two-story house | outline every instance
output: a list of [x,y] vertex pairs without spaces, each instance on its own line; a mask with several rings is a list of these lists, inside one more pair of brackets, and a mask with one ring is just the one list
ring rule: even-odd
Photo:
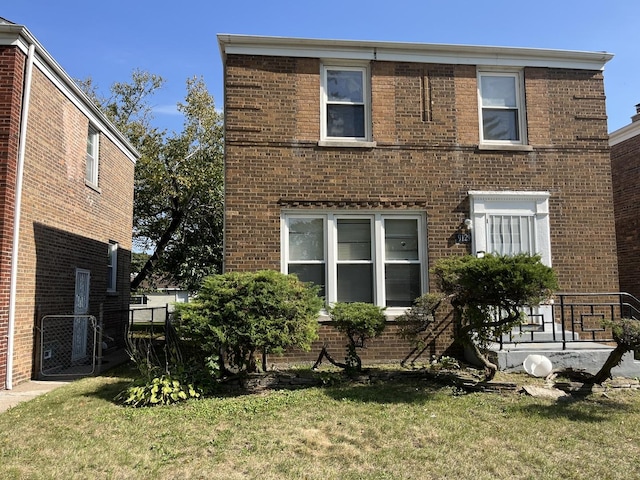
[[138,154],[25,27],[0,19],[0,388],[11,388],[19,383],[47,372],[57,374],[95,358],[97,339],[102,338],[99,347],[123,344],[128,313],[134,165]]
[[[390,323],[383,338],[371,344],[363,359],[402,359],[409,347],[399,338],[393,321],[418,295],[431,290],[430,266],[443,257],[481,252],[536,253],[557,272],[561,290],[576,292],[618,291],[618,282],[606,110],[602,70],[611,53],[516,48],[268,37],[220,34],[218,38],[224,65],[225,125],[225,271],[276,269],[322,286],[325,302],[362,301],[384,306]],[[445,322],[437,328],[428,353],[441,355],[452,345],[452,326]],[[345,345],[321,317],[321,338],[338,349]],[[316,351],[288,357],[298,360],[318,356]]]

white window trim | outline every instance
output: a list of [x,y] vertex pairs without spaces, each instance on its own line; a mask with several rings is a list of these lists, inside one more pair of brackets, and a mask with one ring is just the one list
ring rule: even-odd
[[[480,148],[514,146],[519,147],[528,145],[527,130],[525,93],[524,84],[524,74],[522,70],[505,70],[479,69],[477,72],[477,87],[478,111]],[[520,139],[516,141],[504,140],[484,140],[483,110],[483,105],[481,91],[481,77],[485,75],[492,76],[503,76],[515,78],[516,92],[516,105],[518,113],[518,126]]]
[[[99,132],[94,127],[90,126],[89,127],[87,135],[93,137],[92,148],[92,152],[86,152],[85,179],[87,184],[94,187],[98,187],[99,169]],[[91,161],[93,166],[92,171],[87,173],[89,161]]]
[[[329,306],[337,301],[337,233],[337,220],[343,218],[366,218],[372,220],[372,255],[374,286],[373,298],[374,304],[382,307],[386,307],[386,300],[384,270],[385,264],[420,264],[422,268],[420,282],[422,295],[428,291],[428,279],[426,219],[424,212],[406,211],[396,213],[390,212],[368,211],[314,211],[286,210],[281,213],[281,269],[282,273],[288,273],[289,256],[288,235],[288,221],[292,218],[324,218],[325,238],[324,247],[325,281],[325,300]],[[385,260],[384,251],[385,238],[384,225],[384,219],[414,219],[418,221],[418,261]],[[390,318],[404,313],[408,307],[387,307],[385,312]]]
[[108,279],[108,283],[107,292],[112,293],[117,292],[117,268],[118,252],[119,246],[117,242],[109,242],[108,247],[108,259],[111,263],[111,267],[110,274]]
[[472,251],[476,253],[488,251],[487,222],[489,215],[530,215],[534,217],[534,247],[544,265],[551,266],[550,226],[549,221],[549,200],[550,194],[546,192],[508,191],[469,191],[472,226]]
[[[372,141],[371,111],[372,107],[370,88],[370,69],[368,64],[358,64],[338,62],[322,62],[321,67],[320,98],[320,122],[321,136],[318,146],[335,147],[352,146],[370,148],[375,147],[376,143]],[[359,71],[363,71],[363,90],[364,112],[364,137],[336,137],[327,135],[327,123],[326,106],[328,102],[326,85],[327,77],[327,70],[333,69]]]

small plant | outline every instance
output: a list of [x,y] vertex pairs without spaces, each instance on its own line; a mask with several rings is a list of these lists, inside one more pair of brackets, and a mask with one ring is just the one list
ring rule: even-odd
[[434,354],[430,363],[430,367],[434,370],[460,370],[460,365],[457,359],[447,356],[442,356],[438,358]]
[[142,379],[132,384],[126,389],[116,396],[116,400],[121,402],[125,405],[135,407],[142,407],[158,405],[167,405],[183,401],[192,398],[199,398],[202,394],[191,384],[183,384],[180,380],[169,375],[163,375],[159,377],[155,377],[149,381]]
[[361,302],[347,303],[339,302],[329,309],[329,313],[335,328],[344,333],[348,340],[345,364],[334,361],[324,346],[313,368],[317,368],[325,356],[332,364],[350,371],[361,371],[362,367],[361,359],[357,352],[357,348],[366,348],[366,341],[379,336],[383,331],[386,325],[386,320],[383,308],[370,304]]
[[611,377],[611,370],[619,364],[626,353],[634,350],[640,348],[640,321],[635,319],[625,318],[614,320],[613,321],[603,322],[605,327],[611,328],[614,340],[616,341],[616,346],[610,353],[600,370],[592,377],[587,379],[586,383],[591,384],[600,384],[607,380]]

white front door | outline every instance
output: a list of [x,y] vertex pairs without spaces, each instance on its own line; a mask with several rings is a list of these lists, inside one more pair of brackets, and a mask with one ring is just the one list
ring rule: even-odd
[[[89,310],[89,297],[90,271],[82,269],[76,269],[75,292],[74,315],[86,315]],[[73,327],[72,350],[72,361],[76,361],[86,357],[88,326],[88,317],[74,317]]]

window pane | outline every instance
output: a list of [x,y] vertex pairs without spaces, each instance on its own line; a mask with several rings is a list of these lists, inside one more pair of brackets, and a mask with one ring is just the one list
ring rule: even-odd
[[373,264],[339,264],[337,267],[337,302],[358,302],[373,303]]
[[322,218],[291,218],[289,221],[289,259],[293,261],[306,260],[324,260],[324,224]]
[[288,273],[296,275],[302,282],[310,282],[321,287],[319,294],[319,296],[324,297],[325,295],[325,264],[313,264],[309,265],[299,264],[290,264],[288,268]]
[[417,220],[413,219],[386,219],[384,224],[385,226],[385,258],[388,260],[418,260],[418,239]]
[[371,260],[371,232],[370,219],[337,219],[337,226],[338,248],[338,260]]
[[517,117],[518,113],[517,110],[498,110],[484,109],[482,113],[483,119],[483,138],[486,140],[510,140],[515,141],[519,140],[518,122]]
[[483,107],[504,107],[513,108],[517,107],[516,100],[516,78],[509,76],[490,76],[484,75],[480,77],[481,85],[481,94]]
[[421,295],[420,265],[416,264],[405,265],[399,264],[387,264],[385,267],[385,283],[386,305],[390,307],[410,307],[415,299]]
[[365,135],[364,120],[364,105],[353,105],[331,104],[327,106],[327,135],[331,137],[346,137],[363,138]]
[[363,72],[350,70],[327,70],[327,95],[329,101],[340,101],[358,103],[363,103]]
[[525,216],[507,216],[495,215],[489,217],[489,246],[491,252],[503,255],[515,255],[521,253],[533,254],[533,217]]

